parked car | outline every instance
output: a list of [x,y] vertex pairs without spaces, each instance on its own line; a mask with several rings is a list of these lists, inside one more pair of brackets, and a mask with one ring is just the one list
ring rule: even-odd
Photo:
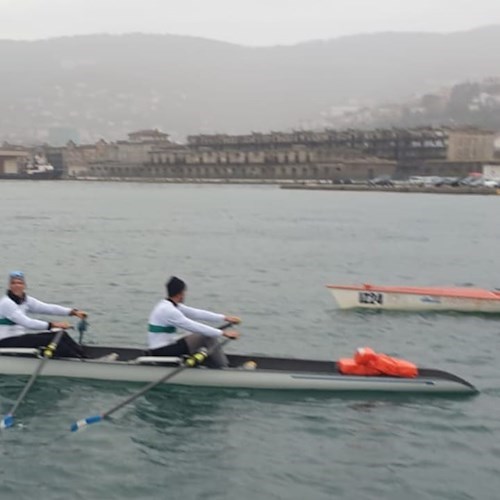
[[483,184],[485,187],[489,187],[494,188],[500,187],[500,181],[493,179],[483,179]]
[[438,187],[442,185],[444,180],[444,178],[443,177],[433,176],[431,178],[430,176],[426,182],[425,182],[424,186],[429,187]]
[[411,176],[410,178],[409,176],[408,182],[410,185],[419,186],[423,186],[425,182],[425,177],[421,176]]
[[467,176],[467,177],[460,179],[459,184],[462,186],[470,186],[474,185],[473,183],[477,182],[478,177],[476,176]]
[[368,183],[370,186],[374,186],[393,187],[394,183],[389,175],[383,175],[379,176],[369,180]]
[[455,177],[444,177],[440,178],[435,182],[434,186],[438,187],[445,186],[451,186],[455,187],[459,185],[459,178]]

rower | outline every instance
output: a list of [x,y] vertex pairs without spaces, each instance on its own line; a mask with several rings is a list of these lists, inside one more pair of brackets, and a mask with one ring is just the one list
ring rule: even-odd
[[[238,317],[225,315],[186,306],[184,302],[187,289],[186,283],[173,275],[166,284],[167,294],[166,299],[162,299],[154,308],[149,316],[148,327],[148,344],[152,356],[179,356],[195,354],[202,347],[207,348],[210,352],[206,365],[210,367],[221,368],[229,366],[227,358],[222,350],[218,345],[218,337],[223,336],[236,340],[239,336],[238,331],[217,329],[199,322],[199,321],[218,322],[226,321],[237,325],[241,321]],[[179,333],[178,328],[190,332],[186,334]]]
[[[53,328],[66,329],[70,327],[70,323],[66,321],[58,322],[51,322],[30,318],[27,313],[59,315],[64,316],[75,316],[81,319],[88,315],[83,311],[54,304],[44,303],[26,294],[26,284],[24,272],[14,271],[9,274],[8,289],[5,296],[0,299],[0,347],[4,348],[11,347],[44,347],[50,344],[56,333],[49,331]],[[83,349],[64,331],[55,352],[55,357],[84,357]],[[29,330],[44,330],[38,333],[29,333]]]

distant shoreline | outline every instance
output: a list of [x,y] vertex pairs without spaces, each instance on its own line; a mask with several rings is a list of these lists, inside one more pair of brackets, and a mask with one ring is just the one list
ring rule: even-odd
[[280,185],[281,189],[301,190],[342,191],[373,192],[412,193],[447,194],[484,195],[500,195],[500,189],[496,188],[480,187],[453,187],[449,186],[435,187],[411,186],[393,186],[389,187],[383,186],[351,185],[300,184],[289,184],[285,185]]
[[292,190],[331,191],[366,192],[409,193],[472,195],[500,195],[500,188],[476,187],[468,187],[464,186],[456,187],[447,186],[431,187],[405,185],[387,186],[371,186],[363,184],[322,184],[302,181],[261,179],[179,179],[132,177],[72,177],[59,179],[14,179],[0,178],[0,180],[17,180],[40,181],[57,180],[77,182],[123,182],[130,183],[163,184],[224,185],[257,185],[274,186],[281,189]]
[[288,183],[286,182],[294,183],[295,181],[264,179],[208,179],[210,178],[194,179],[166,178],[127,177],[73,177],[61,180],[80,181],[103,182],[131,182],[146,183],[169,184],[202,184],[225,185],[273,185],[279,187]]
[[463,186],[457,187],[446,186],[436,187],[431,187],[400,185],[390,187],[382,186],[370,186],[362,184],[322,184],[309,182],[288,180],[254,179],[187,179],[143,178],[107,177],[109,178],[85,177],[78,177],[70,180],[80,181],[105,182],[133,182],[167,184],[199,184],[222,185],[263,185],[276,186],[281,189],[300,190],[337,191],[370,192],[417,193],[448,194],[500,195],[500,189],[496,188],[478,187],[467,187]]

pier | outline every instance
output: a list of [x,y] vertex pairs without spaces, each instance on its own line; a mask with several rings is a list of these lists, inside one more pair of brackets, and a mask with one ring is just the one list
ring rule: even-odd
[[463,195],[500,195],[500,188],[476,187],[467,187],[463,186],[457,187],[444,186],[438,187],[412,186],[407,184],[403,185],[387,186],[371,186],[364,184],[335,185],[327,184],[300,183],[280,184],[280,189],[303,190],[333,191],[370,192],[407,193],[447,194],[454,195],[460,194]]

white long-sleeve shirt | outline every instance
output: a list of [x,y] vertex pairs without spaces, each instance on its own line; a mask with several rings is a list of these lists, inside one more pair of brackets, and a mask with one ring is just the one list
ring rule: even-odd
[[27,330],[48,330],[50,326],[49,322],[31,318],[27,314],[29,313],[68,316],[72,309],[58,305],[45,303],[38,300],[33,297],[27,296],[21,304],[18,304],[7,295],[0,299],[0,340],[29,333]]
[[198,322],[199,321],[208,321],[217,322],[224,321],[224,315],[190,307],[180,303],[176,306],[171,302],[164,299],[155,306],[150,315],[148,323],[148,344],[150,349],[155,349],[167,346],[174,343],[190,333],[179,333],[177,329],[181,329],[191,333],[199,333],[203,335],[216,337],[222,335],[223,331]]

